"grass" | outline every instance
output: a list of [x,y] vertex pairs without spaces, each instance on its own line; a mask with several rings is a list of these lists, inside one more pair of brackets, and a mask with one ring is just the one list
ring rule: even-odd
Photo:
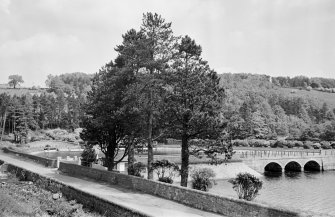
[[28,94],[32,94],[32,95],[36,94],[40,94],[46,91],[44,89],[40,89],[36,90],[28,88],[0,88],[0,94],[5,93],[11,96],[18,95],[16,96],[20,96]]
[[279,88],[278,90],[285,95],[295,97],[293,96],[301,97],[314,100],[321,108],[324,102],[325,102],[328,104],[329,108],[335,108],[335,93],[321,92],[322,91],[313,90],[309,91],[305,90],[301,90],[292,88]]

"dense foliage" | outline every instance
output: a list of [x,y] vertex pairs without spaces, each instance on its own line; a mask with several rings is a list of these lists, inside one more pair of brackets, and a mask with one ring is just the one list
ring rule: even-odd
[[167,183],[173,183],[173,178],[179,173],[179,169],[178,165],[172,162],[169,162],[168,160],[162,159],[164,160],[157,160],[151,164],[153,169],[156,173],[159,181]]
[[10,75],[9,78],[10,81],[7,83],[15,89],[19,84],[24,82],[22,78],[22,76],[18,75]]
[[274,77],[272,78],[272,82],[276,85],[283,87],[300,87],[305,88],[309,86],[312,88],[335,88],[335,79],[317,77],[309,78],[305,76],[297,76],[292,78],[288,77]]
[[142,177],[142,174],[141,173],[145,172],[146,168],[146,165],[140,162],[135,162],[137,163],[134,163],[128,166],[128,174],[131,175],[139,177]]
[[94,148],[92,147],[90,147],[86,146],[81,155],[81,165],[84,166],[91,167],[93,162],[95,162],[97,159],[97,155]]
[[192,188],[195,189],[203,191],[207,191],[211,188],[214,183],[214,181],[213,179],[216,175],[212,169],[208,168],[199,168],[191,171],[191,178]]
[[224,116],[227,121],[233,139],[275,139],[282,138],[300,140],[326,140],[331,141],[335,140],[334,134],[335,130],[335,118],[334,114],[335,108],[329,107],[327,103],[320,104],[311,97],[298,96],[294,94],[287,94],[283,92],[271,82],[269,76],[262,75],[240,74],[223,74],[221,77],[221,85],[226,88],[226,98],[223,108]]
[[[141,141],[140,132],[141,134],[143,128],[141,119],[141,115],[136,108],[130,105],[135,101],[131,96],[127,95],[127,87],[134,82],[134,78],[132,72],[126,69],[121,69],[111,63],[105,66],[94,76],[93,80],[92,89],[88,92],[87,101],[84,107],[85,113],[83,120],[83,126],[84,130],[81,134],[81,138],[87,141],[96,141],[105,155],[104,166],[108,167],[108,170],[113,170],[114,166],[128,155],[130,148]],[[119,153],[122,155],[117,159],[116,159]],[[120,148],[124,148],[123,151],[119,152]]]
[[258,194],[259,190],[262,188],[263,182],[256,177],[248,173],[239,173],[236,178],[229,180],[229,182],[233,184],[233,189],[237,192],[239,199],[242,199],[250,201],[254,199]]
[[[86,90],[90,88],[91,80],[87,80],[88,75],[81,73],[75,73],[71,74],[67,74],[66,78],[70,78],[73,74],[73,84],[68,84],[68,87],[51,88],[46,91],[38,92],[34,94],[10,95],[6,93],[0,94],[0,112],[2,133],[14,133],[16,142],[26,142],[29,132],[33,130],[60,128],[71,130],[80,127],[83,114],[82,107],[83,104],[86,100]],[[86,88],[76,88],[76,86],[84,87]],[[60,77],[63,78],[62,74]]]

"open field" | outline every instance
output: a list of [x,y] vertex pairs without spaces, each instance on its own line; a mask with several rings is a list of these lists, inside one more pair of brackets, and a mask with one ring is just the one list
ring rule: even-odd
[[321,92],[322,91],[313,90],[309,91],[305,90],[301,90],[293,88],[278,88],[279,91],[285,95],[294,97],[294,96],[306,98],[308,99],[312,99],[321,107],[325,101],[328,104],[329,108],[335,108],[335,93]]

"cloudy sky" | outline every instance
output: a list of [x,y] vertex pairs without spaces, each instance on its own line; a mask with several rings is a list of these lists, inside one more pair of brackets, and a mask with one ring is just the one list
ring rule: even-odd
[[48,74],[59,74],[73,72],[95,73],[103,65],[116,57],[115,46],[122,42],[121,35],[131,28],[139,29],[143,12],[156,12],[162,15],[167,21],[172,22],[172,27],[175,35],[188,35],[195,39],[203,48],[203,58],[209,61],[210,66],[220,73],[227,72],[245,72],[265,74],[273,76],[286,76],[305,75],[311,77],[317,76],[335,78],[335,1],[331,0],[176,0],[115,0],[0,0],[0,83],[8,83],[8,76],[12,74],[21,74],[25,82],[23,86],[39,85],[43,87]]

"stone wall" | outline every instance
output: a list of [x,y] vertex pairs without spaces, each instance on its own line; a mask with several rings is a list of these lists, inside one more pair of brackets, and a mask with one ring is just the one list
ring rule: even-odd
[[[36,185],[41,187],[47,190],[55,193],[60,192],[69,200],[75,200],[80,203],[85,207],[89,209],[94,210],[107,217],[149,217],[149,216],[140,212],[133,210],[129,207],[119,205],[98,197],[94,195],[71,186],[51,178],[43,176],[28,170],[23,169],[19,167],[9,164],[7,164],[6,171],[15,174],[20,180],[33,181]],[[4,163],[4,162],[0,160],[0,165]]]
[[46,158],[41,157],[29,154],[16,151],[6,148],[5,148],[2,150],[6,153],[10,153],[14,154],[31,159],[37,162],[37,163],[45,165],[47,167],[57,168],[57,161],[56,159],[52,159]]
[[200,191],[168,184],[127,175],[114,172],[104,171],[95,169],[72,164],[69,164],[61,162],[60,165],[59,170],[70,175],[88,177],[98,180],[101,180],[124,187],[154,195],[181,203],[192,207],[229,216],[234,216],[239,217],[250,216],[275,217],[279,216],[283,217],[300,216],[307,216],[298,212],[273,207],[265,205],[236,199],[228,198]]

